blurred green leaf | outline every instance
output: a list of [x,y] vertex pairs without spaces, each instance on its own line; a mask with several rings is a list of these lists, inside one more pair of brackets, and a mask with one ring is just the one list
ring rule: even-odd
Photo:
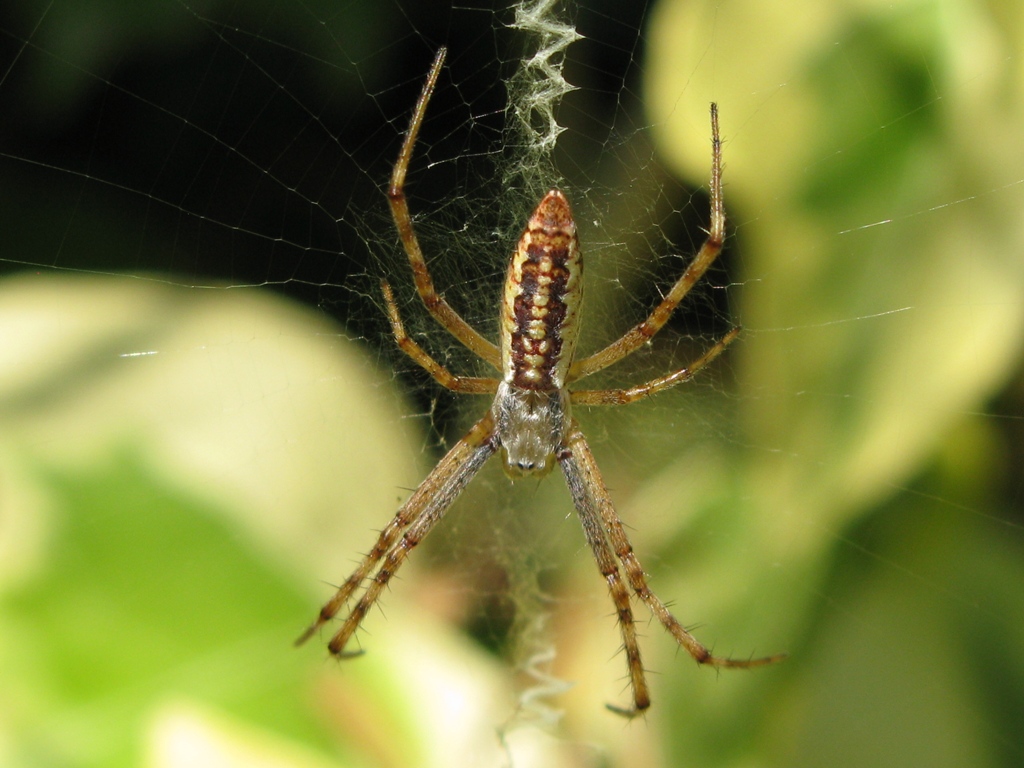
[[18,720],[26,725],[15,748],[16,765],[138,765],[148,720],[169,695],[204,700],[282,735],[327,747],[325,734],[310,723],[302,689],[304,658],[287,651],[296,617],[309,609],[308,601],[215,512],[155,481],[127,455],[107,471],[82,475],[46,473],[54,504],[53,526],[43,571],[4,600],[3,621],[18,642],[8,645],[3,676]]

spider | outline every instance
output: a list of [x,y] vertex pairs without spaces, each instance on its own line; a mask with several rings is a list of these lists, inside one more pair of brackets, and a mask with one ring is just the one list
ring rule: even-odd
[[427,535],[482,466],[500,450],[506,473],[513,478],[549,473],[557,463],[564,476],[588,542],[615,606],[626,656],[632,694],[632,707],[607,706],[610,710],[631,718],[650,707],[650,695],[641,658],[630,590],[642,601],[673,637],[699,663],[717,667],[752,668],[780,661],[785,654],[742,660],[714,656],[673,615],[648,586],[646,575],[632,548],[587,441],[571,411],[573,405],[596,406],[632,403],[688,380],[719,356],[740,331],[734,328],[689,366],[627,389],[570,390],[568,386],[625,358],[653,337],[722,250],[725,224],[721,183],[721,148],[716,104],[711,104],[712,153],[711,218],[708,236],[695,258],[649,317],[599,352],[575,361],[582,291],[582,262],[574,220],[565,194],[552,188],[535,208],[510,260],[500,310],[500,345],[492,344],[466,322],[436,290],[414,229],[404,189],[413,149],[447,52],[439,49],[420,94],[391,177],[388,197],[394,221],[411,266],[417,291],[429,313],[462,344],[500,372],[501,379],[453,375],[407,335],[389,283],[380,281],[391,329],[397,346],[446,388],[460,394],[494,394],[492,407],[438,463],[380,533],[374,546],[296,642],[301,645],[344,608],[368,579],[368,584],[327,646],[338,657],[358,656],[362,651],[345,651],[349,641],[407,556]]

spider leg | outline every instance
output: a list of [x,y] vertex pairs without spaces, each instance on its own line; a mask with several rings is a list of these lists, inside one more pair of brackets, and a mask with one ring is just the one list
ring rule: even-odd
[[694,362],[687,366],[666,375],[627,389],[591,390],[571,391],[571,403],[589,406],[598,405],[615,405],[628,404],[653,395],[664,390],[690,380],[703,368],[716,359],[738,335],[741,329],[737,326]]
[[725,218],[722,195],[721,168],[721,142],[719,136],[717,105],[712,103],[710,108],[712,132],[712,169],[710,190],[711,202],[711,215],[708,236],[696,256],[664,298],[645,320],[629,330],[621,337],[596,353],[573,363],[566,380],[571,383],[605,368],[623,359],[651,339],[666,323],[677,306],[704,274],[721,252],[725,234]]
[[472,478],[497,449],[493,419],[489,412],[448,452],[427,476],[380,534],[374,546],[335,594],[321,609],[316,619],[296,641],[296,646],[304,643],[325,623],[335,616],[383,559],[365,592],[328,645],[333,654],[344,655],[344,647],[395,572],[412,549],[425,537]]
[[[751,668],[779,662],[786,658],[786,653],[755,659],[736,659],[715,656],[687,630],[679,622],[649,588],[644,571],[635,554],[613,505],[593,455],[577,423],[573,419],[560,460],[572,494],[582,519],[591,518],[591,523],[602,536],[602,545],[607,549],[604,537],[610,542],[616,558],[621,562],[632,590],[647,606],[680,645],[699,663],[717,667],[738,668]],[[650,704],[648,698],[641,707],[641,699],[637,695],[635,709],[624,714],[635,714]],[[630,659],[630,672],[635,681],[637,676]],[[612,593],[618,607],[620,599]],[[602,574],[607,567],[601,563]],[[635,696],[638,690],[634,681]]]
[[[781,653],[755,659],[736,659],[714,655],[688,631],[682,625],[672,614],[665,605],[649,588],[643,568],[636,557],[620,520],[609,500],[600,505],[602,518],[616,555],[622,563],[633,591],[648,607],[673,637],[698,663],[716,667],[733,668],[754,668],[779,662],[787,658],[787,654]],[[591,455],[588,460],[594,461]]]
[[430,374],[437,381],[443,386],[457,393],[472,394],[495,394],[499,380],[492,378],[468,377],[453,375],[442,365],[437,362],[406,333],[401,317],[390,286],[385,279],[381,284],[393,336],[399,348]]
[[569,436],[558,456],[561,467],[580,519],[587,540],[595,557],[600,573],[606,580],[616,611],[627,659],[627,664],[633,696],[633,707],[628,709],[606,704],[610,711],[630,717],[640,714],[650,706],[650,695],[640,654],[636,628],[629,594],[603,528],[599,508],[602,500],[598,492],[604,489],[603,483],[580,431],[574,420]]
[[388,196],[393,218],[411,265],[417,290],[425,306],[432,316],[465,346],[494,367],[500,369],[498,348],[467,323],[436,291],[424,256],[414,229],[404,189],[406,176],[419,130],[422,124],[427,106],[434,89],[446,55],[446,47],[438,50],[417,102],[413,115],[391,177]]

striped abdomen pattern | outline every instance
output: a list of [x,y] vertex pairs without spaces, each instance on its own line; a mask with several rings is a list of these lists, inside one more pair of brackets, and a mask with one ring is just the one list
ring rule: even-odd
[[548,391],[564,388],[578,337],[580,308],[582,297],[582,266],[576,228],[567,199],[559,190],[550,190],[541,201],[530,218],[511,260],[504,288],[501,319],[501,352],[504,380],[515,387],[531,390]]

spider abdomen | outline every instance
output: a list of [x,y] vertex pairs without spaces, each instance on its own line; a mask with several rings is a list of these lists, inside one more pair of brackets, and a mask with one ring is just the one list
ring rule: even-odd
[[582,295],[582,265],[575,224],[566,196],[558,190],[551,190],[542,199],[529,220],[512,256],[504,288],[501,316],[501,355],[504,380],[520,389],[546,391],[563,389],[578,337],[578,321]]

